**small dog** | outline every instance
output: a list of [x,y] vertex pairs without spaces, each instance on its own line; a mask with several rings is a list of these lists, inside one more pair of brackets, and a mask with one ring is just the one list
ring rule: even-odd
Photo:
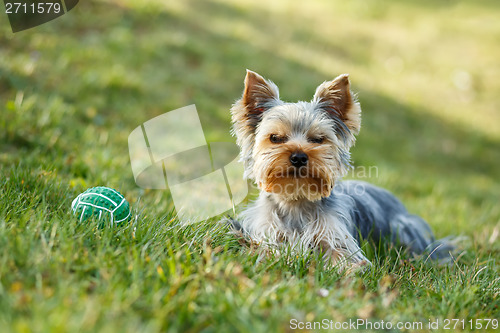
[[245,169],[244,177],[255,181],[261,191],[259,197],[242,214],[239,221],[233,221],[233,226],[254,242],[276,250],[280,244],[290,244],[304,250],[317,248],[335,264],[342,268],[353,268],[370,264],[360,247],[360,239],[370,238],[377,242],[387,238],[415,254],[429,253],[432,259],[449,258],[453,246],[445,240],[436,241],[428,224],[420,217],[409,214],[403,204],[388,191],[360,181],[337,181],[351,169],[349,150],[355,142],[355,135],[359,134],[361,119],[361,107],[351,92],[348,74],[342,74],[332,81],[322,83],[317,89],[311,102],[286,103],[280,100],[278,87],[255,72],[247,70],[243,95],[232,107],[233,133],[241,150],[240,157]]

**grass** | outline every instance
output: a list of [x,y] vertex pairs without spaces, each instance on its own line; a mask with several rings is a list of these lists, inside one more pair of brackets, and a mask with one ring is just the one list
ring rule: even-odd
[[[147,1],[83,1],[67,15],[42,26],[12,35],[5,19],[0,25],[0,274],[0,325],[5,332],[45,332],[290,331],[290,320],[343,322],[360,318],[374,321],[419,322],[440,321],[439,330],[444,330],[444,320],[499,318],[500,190],[500,136],[498,43],[500,6],[495,1],[307,1]],[[134,183],[128,157],[127,136],[136,126],[153,117],[188,104],[196,103],[208,141],[229,140],[229,107],[241,93],[245,67],[252,69],[277,82],[285,100],[309,100],[318,84],[348,71],[363,108],[363,127],[352,155],[357,168],[375,166],[378,172],[368,177],[353,175],[392,190],[414,212],[429,221],[439,238],[452,234],[466,236],[458,263],[446,268],[421,260],[410,261],[392,248],[375,251],[369,243],[364,246],[375,266],[366,273],[348,276],[324,268],[314,254],[264,259],[245,250],[226,228],[212,221],[181,228],[174,216],[168,191],[140,190]],[[104,185],[119,189],[129,200],[138,218],[123,226],[113,229],[78,223],[69,212],[71,200],[88,187]],[[418,326],[401,331],[419,332]]]

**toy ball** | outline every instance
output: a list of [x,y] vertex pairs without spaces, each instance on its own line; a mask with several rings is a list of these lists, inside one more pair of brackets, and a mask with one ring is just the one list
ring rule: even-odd
[[115,190],[107,187],[93,187],[78,195],[73,201],[71,206],[73,214],[78,217],[80,221],[84,221],[93,217],[99,220],[108,221],[112,225],[128,221],[131,215],[129,204],[122,194]]

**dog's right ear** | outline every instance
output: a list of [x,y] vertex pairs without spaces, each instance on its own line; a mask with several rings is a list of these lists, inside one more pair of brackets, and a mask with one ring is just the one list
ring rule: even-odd
[[263,113],[274,105],[276,105],[279,100],[279,91],[277,86],[273,82],[266,80],[260,75],[253,71],[247,70],[246,76],[244,81],[245,85],[242,97],[233,105],[232,112],[233,124],[241,126],[246,126],[249,130],[253,131],[261,119]]
[[273,82],[265,80],[264,78],[255,72],[247,70],[245,81],[245,87],[242,99],[243,104],[245,107],[249,117],[260,118],[263,112],[274,105],[279,99],[279,91],[277,86]]
[[246,169],[246,176],[250,177],[249,169],[251,168],[251,153],[253,146],[256,128],[262,118],[263,113],[270,108],[281,103],[279,99],[279,92],[278,88],[273,82],[266,80],[261,76],[255,72],[248,70],[244,81],[245,85],[242,97],[232,106],[231,110],[233,126],[233,133],[237,139],[237,143],[241,148],[241,155],[242,159],[245,163]]

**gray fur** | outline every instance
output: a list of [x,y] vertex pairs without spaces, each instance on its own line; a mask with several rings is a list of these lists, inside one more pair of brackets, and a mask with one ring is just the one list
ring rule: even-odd
[[[335,228],[337,233],[332,248],[339,250],[350,249],[345,255],[347,261],[355,263],[366,259],[359,247],[361,239],[368,239],[377,243],[387,240],[398,246],[406,249],[412,254],[420,255],[425,254],[429,255],[431,259],[450,259],[450,252],[454,247],[446,240],[436,240],[429,225],[420,217],[409,213],[403,204],[392,194],[386,190],[362,181],[343,181],[337,183],[330,196],[319,201],[313,202],[307,200],[291,202],[282,201],[271,193],[264,193],[242,213],[241,220],[232,222],[234,227],[253,240],[276,246],[281,241],[300,243],[304,249],[317,246],[308,236],[312,224],[318,224],[318,218],[331,223],[325,227]],[[342,233],[345,229],[356,243],[354,248]],[[305,237],[309,242],[301,242]]]
[[377,243],[386,239],[407,249],[413,254],[421,254],[428,253],[432,259],[438,259],[449,258],[453,246],[442,241],[436,241],[430,226],[421,217],[409,213],[403,204],[392,194],[388,191],[365,182],[357,181],[342,181],[335,186],[331,196],[322,200],[322,204],[327,206],[331,209],[336,210],[347,207],[352,222],[350,231],[359,242],[361,238],[373,240]]

